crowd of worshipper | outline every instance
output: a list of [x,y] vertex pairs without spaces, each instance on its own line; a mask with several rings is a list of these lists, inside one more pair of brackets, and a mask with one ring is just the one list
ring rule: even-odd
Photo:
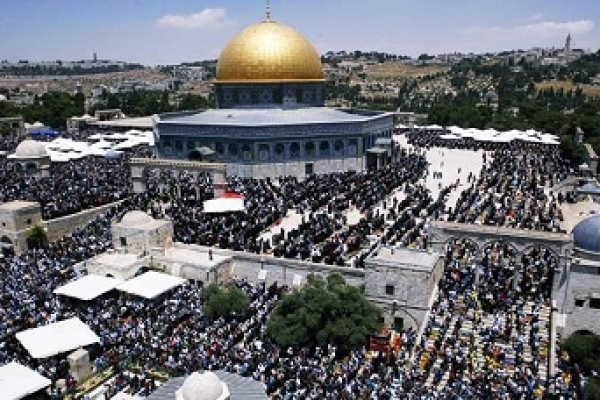
[[489,158],[484,152],[484,167],[478,177],[470,176],[468,180],[469,187],[462,191],[456,204],[450,208],[446,219],[452,222],[469,223],[554,232],[559,232],[562,216],[560,205],[568,199],[560,192],[554,193],[549,189],[569,176],[569,169],[556,150],[545,145],[534,152],[520,148],[509,148],[495,151]]
[[455,393],[466,398],[531,398],[545,392],[548,379],[551,286],[557,263],[556,257],[548,249],[536,248],[518,258],[511,245],[499,242],[488,245],[481,254],[469,240],[456,240],[448,245],[444,273],[439,285],[439,293],[431,309],[415,358],[422,373],[421,380],[424,385],[448,395]]
[[[411,243],[423,237],[422,221],[415,222],[424,207],[428,209],[427,215],[440,213],[442,206],[428,207],[434,201],[426,197],[431,195],[424,189],[415,190],[413,186],[426,175],[427,163],[422,154],[405,152],[399,162],[377,170],[328,174],[323,176],[311,176],[302,181],[292,177],[257,179],[230,177],[228,181],[228,190],[243,194],[246,208],[244,212],[208,214],[203,212],[202,202],[213,197],[214,193],[210,177],[204,174],[146,169],[145,174],[148,184],[148,192],[155,200],[147,211],[155,217],[169,217],[174,223],[176,241],[257,253],[269,253],[278,257],[295,258],[330,264],[360,266],[371,248],[367,241],[367,236],[382,233],[386,228],[384,215],[393,214],[392,205],[384,213],[373,209],[397,188],[405,191],[412,200],[403,205],[410,225],[406,230],[405,243]],[[278,225],[289,212],[302,213],[302,223],[288,231]],[[349,226],[347,222],[347,213],[354,210],[362,214],[357,224]],[[275,231],[271,239],[262,239],[261,234],[270,229]]]
[[[186,374],[198,369],[223,369],[261,380],[273,398],[404,398],[408,393],[421,398],[438,398],[457,393],[467,398],[512,398],[539,392],[543,382],[538,379],[545,360],[547,321],[544,317],[556,261],[548,251],[537,249],[517,261],[513,249],[502,244],[488,248],[481,260],[474,260],[475,251],[466,243],[456,243],[448,250],[445,273],[440,284],[440,292],[420,343],[416,343],[416,331],[403,332],[403,350],[393,363],[367,358],[364,349],[358,349],[340,360],[334,348],[281,349],[264,337],[267,314],[287,289],[274,284],[268,287],[235,281],[252,299],[247,315],[235,319],[211,321],[201,313],[200,287],[190,282],[153,303],[129,297],[107,296],[88,304],[77,304],[51,294],[54,289],[78,276],[73,265],[111,247],[109,224],[128,210],[141,209],[155,216],[173,219],[177,241],[335,264],[359,267],[377,243],[365,244],[372,235],[385,244],[427,249],[426,222],[444,217],[455,221],[554,230],[560,219],[560,195],[547,194],[539,187],[550,186],[566,177],[569,171],[554,151],[546,146],[505,147],[492,149],[481,176],[468,179],[472,185],[462,193],[456,206],[445,212],[447,194],[457,186],[443,188],[436,200],[420,181],[427,173],[427,163],[421,152],[404,152],[400,162],[375,171],[351,172],[310,177],[303,181],[290,177],[260,180],[230,177],[228,189],[245,195],[245,213],[204,214],[201,202],[215,196],[210,175],[147,169],[148,191],[140,195],[124,195],[125,202],[76,232],[42,249],[0,259],[0,365],[12,360],[27,364],[53,380],[52,391],[60,398],[58,379],[65,379],[68,387],[73,385],[64,356],[40,360],[31,359],[13,336],[17,332],[77,315],[101,337],[100,345],[91,348],[97,372],[111,365],[118,373],[133,365],[145,370],[158,367],[176,374]],[[288,232],[275,227],[290,211],[304,215],[303,223]],[[569,394],[578,388],[577,378],[569,382],[548,376],[557,389]],[[356,210],[362,215],[357,224],[347,225],[347,210]],[[259,235],[274,226],[277,232],[270,241],[261,239]],[[113,168],[108,185],[128,182],[128,178],[115,181]],[[71,171],[66,180],[84,179]],[[94,181],[85,175],[86,182],[74,182],[78,187]]]
[[[0,157],[0,203],[16,200],[34,201],[40,204],[43,219],[48,220],[68,215],[123,199],[130,195],[131,187],[130,170],[128,164],[128,159],[133,156],[147,156],[151,152],[147,146],[140,146],[125,153],[121,159],[110,159],[102,157],[87,157],[71,161],[51,164],[48,177],[35,177],[30,175],[27,170],[21,169],[10,159]],[[4,141],[4,146],[9,151],[14,151],[18,141],[7,137]]]
[[[289,289],[276,283],[255,285],[239,278],[232,282],[249,296],[250,304],[246,313],[232,318],[211,320],[202,313],[201,283],[188,282],[153,301],[111,293],[87,303],[54,295],[52,290],[79,275],[74,264],[110,247],[109,222],[129,210],[149,208],[154,198],[145,194],[133,197],[82,229],[42,250],[30,250],[19,256],[10,256],[0,260],[2,289],[0,315],[0,364],[16,360],[52,379],[52,394],[57,400],[75,385],[63,355],[42,360],[32,359],[15,339],[14,333],[77,315],[100,336],[100,344],[90,347],[95,373],[111,367],[118,376],[134,367],[143,373],[158,369],[173,375],[185,375],[197,370],[224,370],[261,381],[272,399],[300,398],[317,399],[362,398],[399,399],[411,395],[415,398],[438,398],[457,393],[466,398],[516,398],[540,391],[542,363],[546,363],[548,322],[546,315],[556,259],[548,250],[535,249],[517,261],[513,248],[503,244],[490,246],[479,260],[468,242],[455,242],[447,250],[445,272],[422,340],[417,344],[417,332],[411,329],[402,332],[402,347],[398,355],[390,360],[368,356],[366,347],[341,355],[334,347],[290,349],[277,346],[265,335],[267,318],[277,301]],[[152,383],[119,379],[112,388],[134,387],[144,393],[151,391]],[[60,379],[66,380],[64,386],[56,385]]]
[[476,140],[471,137],[463,137],[449,140],[442,137],[446,132],[439,130],[418,129],[414,130],[410,130],[404,133],[407,138],[409,143],[415,147],[430,150],[428,149],[437,148],[456,149],[477,151],[481,150],[494,152],[493,151],[505,149],[508,147],[527,148],[534,150],[539,148],[550,147],[556,147],[558,146],[528,141],[514,140],[508,142],[498,141],[492,141]]

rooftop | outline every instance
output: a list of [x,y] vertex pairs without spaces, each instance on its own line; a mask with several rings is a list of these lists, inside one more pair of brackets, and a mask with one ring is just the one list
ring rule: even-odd
[[431,271],[439,259],[440,255],[436,253],[431,253],[418,250],[404,249],[398,249],[390,247],[382,247],[377,250],[377,254],[367,261],[374,264],[392,264],[395,266],[402,266],[403,268],[407,268],[424,271]]
[[176,263],[199,265],[209,268],[218,265],[229,258],[223,255],[213,254],[212,260],[210,260],[207,252],[201,251],[197,251],[190,249],[174,247],[165,249],[164,257]]
[[92,122],[89,125],[108,127],[116,128],[147,129],[152,129],[153,125],[152,116],[147,117],[131,118],[125,118],[113,120]]
[[129,268],[140,260],[137,255],[133,254],[110,253],[106,253],[98,256],[95,260],[97,263],[107,265],[118,268]]
[[191,115],[174,117],[162,116],[160,122],[172,124],[215,125],[232,126],[264,126],[320,124],[333,123],[340,123],[363,122],[369,121],[386,114],[382,113],[369,115],[365,114],[357,114],[338,109],[322,107],[310,107],[308,108],[289,109],[275,108],[241,109],[213,109]]
[[15,201],[8,202],[6,203],[0,204],[0,210],[11,211],[27,208],[39,207],[39,204],[35,202],[31,202],[19,200],[15,200]]

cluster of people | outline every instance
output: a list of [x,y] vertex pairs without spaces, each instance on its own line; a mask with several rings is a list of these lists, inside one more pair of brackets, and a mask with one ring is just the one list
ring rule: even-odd
[[[43,220],[47,220],[69,215],[88,209],[124,199],[131,194],[131,183],[128,159],[133,156],[147,156],[151,150],[146,146],[139,146],[124,154],[123,158],[115,159],[109,159],[101,157],[89,157],[62,163],[52,163],[49,169],[47,177],[34,177],[26,170],[20,168],[10,159],[0,156],[0,203],[16,200],[34,201],[40,203]],[[19,143],[16,139],[9,137],[2,139],[0,147],[11,153]]]
[[[442,188],[436,198],[423,182],[429,167],[421,150],[403,153],[398,162],[378,170],[312,176],[302,181],[292,177],[261,180],[229,177],[228,190],[245,195],[245,213],[206,214],[201,203],[215,196],[210,175],[147,169],[148,191],[132,196],[126,156],[123,160],[88,159],[54,166],[51,179],[34,181],[5,172],[0,172],[0,203],[15,198],[41,201],[46,219],[121,199],[125,201],[72,234],[41,249],[0,259],[0,365],[12,360],[28,365],[53,380],[52,392],[59,398],[63,394],[56,383],[60,378],[72,383],[64,355],[41,360],[31,359],[14,337],[15,333],[77,315],[101,337],[101,343],[90,348],[96,371],[111,367],[120,373],[135,365],[142,371],[159,368],[174,374],[187,374],[200,369],[222,369],[261,381],[273,399],[301,398],[348,399],[446,398],[454,394],[466,398],[514,398],[535,396],[551,378],[546,369],[548,350],[548,310],[556,258],[550,251],[538,248],[519,258],[509,245],[497,244],[478,250],[468,241],[456,241],[449,246],[439,291],[420,341],[415,330],[402,331],[402,348],[396,359],[368,358],[364,347],[341,358],[335,348],[285,349],[271,342],[265,334],[268,314],[288,288],[274,284],[267,286],[236,279],[233,283],[247,294],[251,302],[246,313],[235,318],[211,320],[202,313],[202,285],[190,282],[153,301],[109,294],[86,304],[54,296],[53,290],[81,275],[74,265],[111,247],[110,223],[129,210],[142,209],[157,218],[170,218],[174,224],[176,241],[331,264],[362,267],[368,254],[379,244],[427,249],[427,222],[443,218],[450,221],[553,231],[559,229],[561,196],[545,190],[568,176],[570,170],[553,148],[534,145],[490,144],[481,176],[471,176],[456,205],[448,208],[447,197],[458,185]],[[292,211],[305,216],[300,224],[291,230],[277,229],[279,222]],[[424,135],[409,138],[422,149],[439,145],[435,139]],[[147,392],[153,389],[148,381],[133,383],[123,378],[117,386],[132,385]],[[277,233],[268,241],[260,236],[273,227]],[[348,224],[349,212],[361,213],[356,223]],[[480,145],[464,141],[461,148],[477,150]],[[564,390],[574,390],[571,382]]]
[[457,240],[448,245],[444,273],[439,285],[439,292],[427,321],[421,341],[415,352],[415,360],[419,365],[422,383],[434,391],[438,390],[446,395],[453,393],[469,398],[532,398],[544,393],[548,382],[550,311],[551,287],[557,260],[550,250],[535,247],[527,254],[517,257],[516,251],[508,244],[498,242],[490,245],[480,251],[468,240]]
[[42,360],[36,360],[31,358],[15,337],[16,333],[64,319],[72,315],[63,310],[64,301],[52,293],[56,288],[78,277],[82,273],[76,269],[75,265],[109,249],[112,245],[110,227],[112,220],[128,211],[145,207],[149,200],[143,195],[129,198],[118,206],[114,207],[104,215],[97,218],[84,227],[76,230],[71,234],[55,242],[48,243],[43,249],[32,249],[17,255],[3,255],[0,259],[0,332],[0,366],[13,360],[30,366],[52,380],[54,385],[60,379],[68,379],[68,365],[63,355]]
[[448,210],[447,220],[452,222],[469,223],[554,232],[559,232],[562,218],[560,205],[564,199],[559,193],[554,193],[548,190],[569,175],[568,167],[561,158],[557,150],[547,146],[533,153],[528,147],[509,148],[495,151],[488,162],[486,155],[483,156],[485,165],[479,177],[472,177],[470,186],[462,191],[456,204]]

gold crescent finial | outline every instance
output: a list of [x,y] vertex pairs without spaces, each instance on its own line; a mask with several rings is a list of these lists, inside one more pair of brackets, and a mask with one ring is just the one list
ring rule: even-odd
[[266,0],[266,21],[271,21],[271,4],[270,0]]

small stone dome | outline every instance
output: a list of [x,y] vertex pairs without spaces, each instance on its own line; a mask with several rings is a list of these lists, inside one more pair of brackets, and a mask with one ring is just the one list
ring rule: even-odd
[[226,388],[226,387],[220,379],[212,372],[205,372],[201,374],[197,372],[195,372],[186,379],[179,393],[181,400],[218,400],[229,397]]
[[22,159],[26,159],[41,158],[48,157],[48,153],[45,147],[42,143],[32,140],[25,140],[16,147],[15,153],[15,158]]
[[600,254],[600,215],[595,215],[584,220],[577,224],[573,230],[574,242],[576,248],[583,251],[593,253]]
[[147,224],[155,220],[146,213],[138,210],[134,210],[127,213],[123,216],[120,222],[121,224],[131,226],[138,226]]

